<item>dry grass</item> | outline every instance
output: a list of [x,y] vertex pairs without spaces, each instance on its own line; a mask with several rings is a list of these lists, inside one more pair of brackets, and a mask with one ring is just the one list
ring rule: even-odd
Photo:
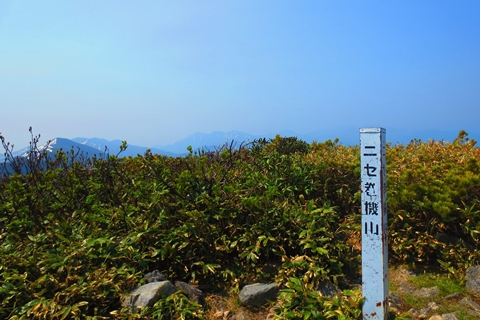
[[206,313],[206,319],[237,320],[247,319],[252,320],[262,320],[269,319],[270,310],[272,306],[271,304],[259,307],[247,307],[241,306],[236,293],[231,295],[223,294],[210,294],[206,296],[205,303],[207,312]]

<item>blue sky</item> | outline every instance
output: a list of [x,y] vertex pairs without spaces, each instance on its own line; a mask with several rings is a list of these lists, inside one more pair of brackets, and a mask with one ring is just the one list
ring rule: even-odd
[[3,1],[0,6],[0,132],[19,147],[29,144],[29,125],[45,139],[84,137],[127,140],[131,144],[146,146],[171,144],[196,132],[240,130],[254,135],[291,130],[301,134],[319,130],[334,130],[340,127],[357,136],[359,127],[381,126],[393,132],[402,131],[413,134],[421,130],[457,132],[462,129],[472,133],[480,131],[480,1],[357,1],[327,0],[281,1],[218,1],[203,0],[181,1]]

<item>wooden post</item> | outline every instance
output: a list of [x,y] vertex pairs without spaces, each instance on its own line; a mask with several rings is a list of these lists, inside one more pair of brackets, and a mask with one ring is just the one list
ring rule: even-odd
[[362,218],[362,293],[366,300],[363,309],[363,318],[384,320],[388,318],[388,254],[387,231],[386,184],[386,163],[385,128],[361,128],[360,133],[361,173],[361,188],[362,194],[361,198]]

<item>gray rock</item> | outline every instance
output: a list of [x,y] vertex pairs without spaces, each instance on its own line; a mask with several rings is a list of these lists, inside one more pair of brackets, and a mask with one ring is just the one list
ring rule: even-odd
[[444,299],[449,300],[454,300],[459,298],[462,294],[460,292],[456,292],[451,294],[450,294],[444,297]]
[[458,319],[456,315],[456,313],[450,313],[446,314],[442,314],[442,316],[443,320],[458,320]]
[[275,301],[277,297],[279,292],[279,288],[277,283],[264,284],[260,283],[255,284],[247,285],[243,287],[239,295],[240,304],[244,306],[248,306],[261,305],[266,303],[269,301]]
[[402,304],[402,300],[401,297],[390,291],[388,297],[389,303],[389,307],[395,309],[399,309]]
[[460,303],[478,312],[480,312],[480,305],[479,305],[470,298],[468,297],[466,297],[461,300],[460,299]]
[[342,292],[341,291],[335,284],[328,280],[325,280],[320,283],[318,290],[323,296],[333,298],[340,297]]
[[[423,308],[419,310],[411,309],[409,311],[414,318],[421,319],[426,319],[428,315],[431,311],[437,310],[440,307],[434,302],[430,302],[427,307]],[[436,317],[441,317],[437,315]]]
[[401,268],[399,270],[398,268],[399,277],[400,275],[403,279],[408,280],[408,279],[416,276],[416,274],[412,271],[407,269]]
[[181,290],[190,300],[200,304],[203,305],[205,301],[205,296],[202,291],[187,283],[180,281],[176,281],[174,286],[176,290]]
[[435,287],[427,288],[423,288],[416,290],[413,293],[412,291],[412,295],[418,298],[425,299],[431,299],[438,295],[440,292],[439,288],[436,285]]
[[167,279],[163,273],[162,274],[159,270],[155,270],[151,272],[144,275],[144,279],[145,277],[147,279],[147,283],[162,281],[168,280]]
[[471,291],[477,294],[480,294],[480,266],[475,266],[467,268],[466,273],[466,288]]
[[163,295],[167,296],[175,292],[174,288],[170,281],[161,281],[159,282],[154,282],[143,285],[137,288],[128,294],[122,302],[122,306],[129,307],[133,310],[136,308],[148,306],[150,307],[154,305],[160,298]]
[[411,294],[412,293],[416,290],[416,287],[412,285],[407,282],[404,281],[400,283],[398,289],[400,292],[405,293]]

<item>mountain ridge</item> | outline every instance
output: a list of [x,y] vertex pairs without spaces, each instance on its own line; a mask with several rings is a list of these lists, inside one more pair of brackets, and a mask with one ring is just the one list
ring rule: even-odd
[[[71,139],[63,138],[58,137],[50,140],[50,147],[57,149],[70,150],[72,147],[76,149],[85,149],[84,152],[90,154],[106,154],[118,155],[124,157],[142,155],[149,149],[153,154],[158,154],[166,156],[181,156],[188,153],[187,149],[190,145],[193,150],[201,149],[212,150],[221,147],[227,143],[234,143],[235,147],[261,138],[272,139],[278,134],[283,137],[294,136],[309,143],[314,141],[321,142],[338,138],[340,143],[346,145],[358,145],[359,141],[359,128],[353,127],[338,127],[331,130],[319,130],[304,134],[298,134],[292,131],[286,130],[276,133],[269,133],[262,135],[257,135],[235,130],[225,132],[221,131],[214,131],[210,133],[197,132],[172,144],[164,146],[160,145],[155,145],[152,147],[144,147],[127,143],[127,149],[119,154],[122,141],[118,139],[110,140],[95,137],[91,138],[79,137]],[[402,143],[406,144],[415,139],[425,141],[432,140],[443,140],[452,142],[457,136],[459,131],[447,130],[411,130],[410,132],[397,128],[387,128],[387,142],[394,144]],[[16,156],[21,156],[28,152],[28,147],[12,152]],[[469,132],[469,138],[474,139],[480,137],[479,134]],[[5,158],[3,153],[0,153],[0,161]]]
[[[201,148],[211,150],[233,141],[238,144],[251,142],[256,139],[264,138],[269,139],[273,138],[278,134],[283,137],[294,136],[309,143],[316,142],[339,139],[339,143],[349,146],[359,145],[359,128],[350,126],[342,126],[331,129],[318,130],[303,134],[299,134],[289,130],[281,131],[277,133],[269,133],[261,135],[255,135],[240,131],[229,131],[225,132],[219,131],[214,131],[210,133],[197,132],[170,145],[156,145],[153,147],[178,154],[183,154],[187,153],[187,147],[190,146],[195,150]],[[457,136],[459,131],[449,130],[415,130],[407,131],[401,128],[386,128],[387,132],[387,141],[393,144],[407,144],[415,139],[425,141],[434,140],[438,141],[443,140],[452,142]],[[473,138],[480,137],[479,133],[469,132],[469,137]]]
[[177,154],[186,154],[188,146],[191,146],[194,150],[202,148],[208,150],[212,150],[221,146],[226,143],[237,142],[238,144],[246,142],[250,142],[261,137],[240,131],[233,130],[233,131],[224,132],[220,131],[214,131],[211,133],[204,133],[198,132],[191,135],[170,145],[165,146],[155,145],[154,147]]
[[143,155],[148,149],[154,154],[158,154],[166,156],[177,156],[179,155],[168,151],[159,149],[154,147],[152,148],[135,145],[131,145],[127,143],[127,149],[121,152],[120,151],[120,147],[123,143],[123,141],[116,139],[111,141],[104,139],[95,137],[91,138],[78,137],[71,140],[80,144],[88,146],[94,148],[98,150],[107,150],[110,154],[114,155],[118,155],[122,157],[137,156],[138,154]]
[[[82,145],[70,139],[58,137],[53,139],[49,140],[43,144],[37,146],[37,150],[33,150],[33,152],[42,152],[45,150],[50,154],[55,154],[59,151],[67,152],[73,149],[74,151],[78,150],[88,155],[104,156],[100,150],[87,146]],[[30,153],[30,147],[25,147],[17,151],[13,150],[12,155],[15,156],[28,157]],[[0,155],[0,160],[3,160],[5,158],[4,154]]]

